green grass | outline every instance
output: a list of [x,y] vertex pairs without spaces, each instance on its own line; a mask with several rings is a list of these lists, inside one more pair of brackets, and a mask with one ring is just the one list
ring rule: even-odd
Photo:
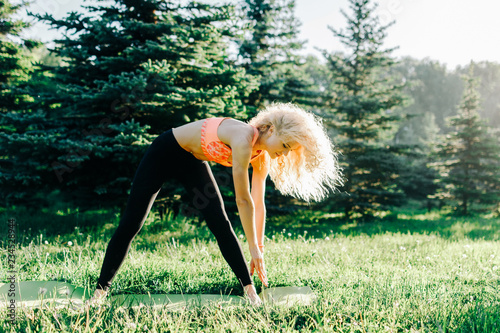
[[[254,308],[244,305],[225,308],[192,307],[182,311],[169,311],[147,307],[126,309],[109,306],[84,313],[71,310],[34,309],[17,312],[17,320],[14,326],[4,320],[0,325],[0,331],[29,332],[199,332],[282,332],[305,331],[330,332],[500,332],[500,222],[498,218],[474,217],[461,218],[432,213],[410,213],[400,212],[369,223],[346,223],[324,215],[293,216],[270,218],[266,233],[266,264],[271,287],[284,286],[310,286],[319,297],[313,306],[271,307]],[[216,244],[206,227],[180,219],[163,222],[151,213],[148,221],[134,241],[128,256],[114,280],[112,293],[218,293],[242,295],[242,289],[222,258]],[[99,274],[106,246],[119,219],[112,212],[42,212],[35,214],[18,209],[1,213],[2,222],[13,216],[18,224],[19,247],[16,258],[19,269],[18,280],[61,280],[83,287],[93,288]],[[1,266],[6,264],[6,252],[2,243]],[[262,284],[254,277],[258,291]],[[236,228],[237,235],[243,235],[242,229]],[[5,318],[5,309],[0,309],[0,315]],[[248,259],[247,245],[242,244]]]

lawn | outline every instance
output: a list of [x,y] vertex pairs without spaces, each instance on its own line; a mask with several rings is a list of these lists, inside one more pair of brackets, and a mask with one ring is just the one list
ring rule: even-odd
[[[289,286],[310,286],[318,296],[313,305],[274,306],[252,307],[246,304],[221,308],[217,306],[195,306],[179,311],[148,307],[126,308],[106,304],[100,308],[91,308],[88,312],[69,309],[18,309],[15,324],[2,320],[0,330],[18,332],[222,332],[282,332],[305,331],[332,332],[500,332],[500,219],[492,217],[455,217],[438,213],[399,212],[369,223],[346,222],[324,215],[295,216],[269,218],[265,254],[270,287]],[[137,293],[242,294],[242,289],[222,257],[206,226],[180,218],[162,221],[152,212],[146,224],[134,241],[128,256],[113,282],[112,294]],[[107,244],[119,220],[113,212],[44,211],[34,214],[18,208],[4,211],[1,216],[6,225],[9,218],[15,218],[18,225],[16,260],[19,281],[65,281],[80,287],[93,288],[98,276]],[[3,272],[7,262],[6,236],[2,227],[1,267]],[[247,257],[249,256],[241,228],[235,227]],[[258,292],[262,289],[261,281],[254,277]],[[6,318],[6,308],[0,310],[1,318]]]

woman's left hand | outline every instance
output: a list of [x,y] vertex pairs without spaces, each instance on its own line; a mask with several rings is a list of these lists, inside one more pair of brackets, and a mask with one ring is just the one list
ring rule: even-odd
[[261,281],[264,285],[266,287],[268,287],[268,283],[267,276],[265,268],[263,253],[260,250],[258,246],[254,246],[256,247],[250,247],[250,253],[252,257],[250,265],[250,274],[253,275],[254,270],[257,270],[258,275]]

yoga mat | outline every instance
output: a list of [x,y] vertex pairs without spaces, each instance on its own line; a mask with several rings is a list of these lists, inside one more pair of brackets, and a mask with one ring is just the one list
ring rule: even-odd
[[58,307],[62,307],[70,305],[72,307],[79,307],[83,305],[86,299],[90,298],[89,293],[80,287],[76,287],[68,283],[53,281],[23,281],[13,283],[5,283],[0,285],[0,306],[4,307],[11,304],[11,300],[15,300],[15,307],[41,307],[42,305],[49,304]]
[[[83,288],[74,286],[68,283],[53,281],[23,281],[21,282],[0,284],[0,306],[7,307],[13,298],[16,307],[39,307],[46,306],[79,308],[84,306],[85,301],[91,297],[88,291]],[[161,307],[170,310],[179,310],[199,306],[226,306],[247,304],[249,302],[243,297],[230,295],[202,294],[118,294],[107,298],[112,305],[125,307],[146,306]],[[280,287],[264,289],[259,295],[265,304],[287,306],[298,305],[310,305],[316,300],[316,296],[312,290],[307,287]]]
[[318,298],[311,289],[311,288],[307,286],[301,287],[290,286],[288,287],[282,287],[268,288],[263,290],[259,295],[264,303],[270,303],[268,304],[288,306],[299,304],[304,305],[310,305]]
[[120,294],[109,297],[110,302],[116,306],[130,307],[139,306],[148,306],[159,307],[171,310],[180,310],[200,306],[219,306],[224,307],[230,305],[240,305],[248,303],[245,298],[238,296],[203,294],[198,295],[196,294],[132,294],[128,295],[124,294]]

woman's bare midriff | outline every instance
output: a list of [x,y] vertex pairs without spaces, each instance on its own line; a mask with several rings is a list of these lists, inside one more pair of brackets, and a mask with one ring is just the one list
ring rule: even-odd
[[201,145],[201,128],[204,120],[201,120],[183,125],[172,129],[173,134],[176,140],[181,147],[185,150],[189,152],[198,159],[203,160],[207,160],[207,159],[202,150]]

